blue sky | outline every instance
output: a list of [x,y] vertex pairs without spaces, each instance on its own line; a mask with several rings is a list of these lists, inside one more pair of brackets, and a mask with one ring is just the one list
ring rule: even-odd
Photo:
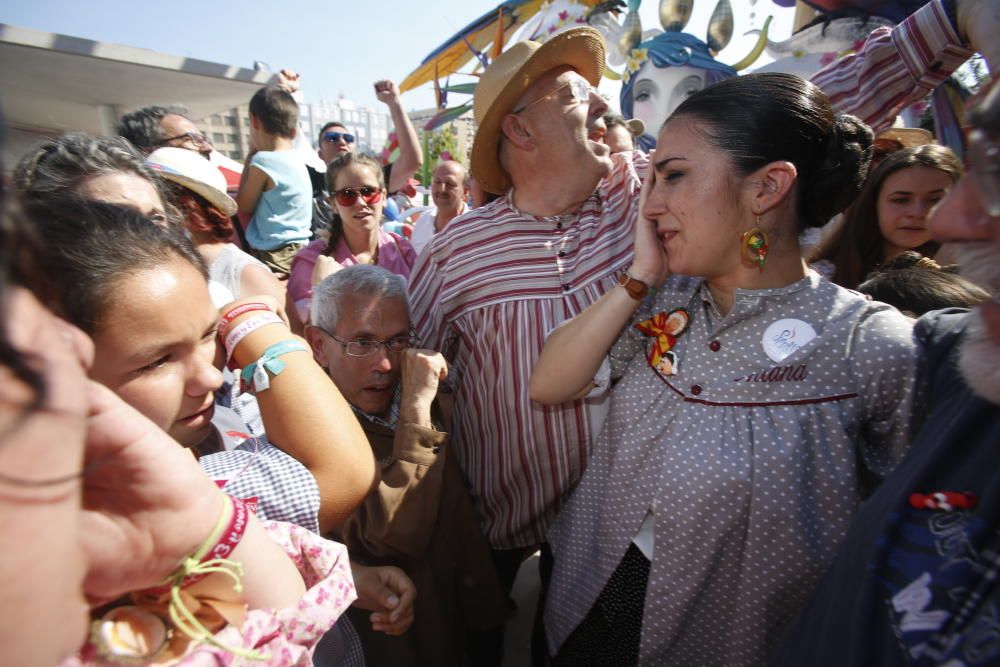
[[[371,84],[379,78],[403,79],[426,55],[465,24],[497,5],[496,0],[371,0],[363,2],[283,0],[275,3],[177,0],[156,3],[145,0],[94,0],[87,2],[60,0],[9,0],[0,7],[0,22],[96,40],[146,48],[166,53],[250,68],[256,59],[268,63],[275,71],[285,66],[300,72],[307,101],[336,97],[340,93],[365,106],[378,107]],[[768,0],[732,0],[736,26],[733,42],[721,55],[723,62],[734,62],[747,53],[754,39],[740,37],[751,26],[750,11],[757,13],[752,27],[759,27],[766,13],[776,13],[777,29],[772,31],[780,40],[788,36],[793,12],[776,6]],[[687,30],[702,38],[715,0],[699,0]],[[433,106],[433,93],[427,85],[402,97],[407,110]],[[645,0],[640,11],[644,29],[657,26],[657,1]],[[601,90],[617,96],[616,84],[608,83]]]

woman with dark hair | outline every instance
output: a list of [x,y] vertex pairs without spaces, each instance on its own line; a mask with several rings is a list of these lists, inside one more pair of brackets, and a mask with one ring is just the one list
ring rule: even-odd
[[294,257],[288,284],[288,295],[302,321],[307,322],[312,286],[342,267],[357,264],[374,264],[407,278],[418,255],[405,237],[381,229],[382,211],[385,204],[386,192],[382,167],[376,160],[365,155],[347,152],[334,159],[326,168],[327,189],[330,193],[329,203],[334,208],[329,240],[319,239],[311,242]]
[[[197,462],[160,428],[88,376],[100,352],[80,329],[50,314],[25,287],[30,285],[42,295],[59,294],[60,280],[50,289],[51,261],[34,233],[5,210],[0,219],[0,434],[0,536],[5,547],[0,555],[0,604],[6,612],[0,631],[5,663],[20,665],[143,664],[204,664],[248,658],[262,665],[310,665],[313,646],[355,596],[344,548],[289,524],[259,520],[242,502],[230,499],[199,467]],[[186,623],[175,621],[194,611]],[[155,230],[146,218],[130,213]]]
[[696,93],[680,105],[660,131],[655,161],[646,179],[637,221],[634,263],[616,288],[551,334],[531,375],[532,397],[548,405],[581,398],[616,379],[609,415],[581,481],[548,534],[555,561],[544,620],[555,664],[758,665],[829,562],[863,494],[863,480],[886,474],[905,451],[911,412],[913,349],[910,321],[888,305],[872,303],[809,272],[802,259],[797,237],[804,228],[821,225],[851,202],[864,180],[871,154],[872,132],[853,116],[835,116],[828,100],[816,86],[786,74],[760,74],[728,79]]
[[[35,208],[35,221],[47,242],[47,272],[59,297],[59,311],[94,340],[95,353],[89,376],[108,387],[194,454],[203,468],[227,494],[252,502],[258,517],[293,523],[324,535],[348,516],[369,492],[376,476],[370,448],[350,407],[300,339],[294,338],[276,312],[278,304],[265,295],[228,304],[219,314],[208,295],[205,263],[177,229],[158,227],[133,210],[117,206],[59,202],[44,211]],[[363,608],[375,611],[374,629],[393,633],[404,632],[412,618],[412,584],[396,569],[352,566]],[[256,396],[267,433],[253,438],[239,414],[215,403],[215,393],[223,378],[218,369],[226,360],[241,373],[243,385]]]
[[934,205],[942,199],[964,172],[960,159],[947,147],[929,144],[898,151],[888,157],[875,168],[858,198],[847,210],[839,227],[816,251],[808,260],[816,269],[841,286],[855,289],[869,273],[901,252],[911,249],[932,258],[939,247],[931,239],[927,226],[927,217]]
[[[94,339],[96,354],[90,375],[116,392],[182,444],[208,459],[216,454],[233,465],[249,465],[242,479],[229,481],[235,489],[256,479],[255,468],[281,471],[298,489],[293,493],[247,489],[247,497],[259,496],[260,511],[270,518],[293,521],[322,532],[337,524],[369,490],[374,471],[364,436],[347,403],[307,352],[292,348],[280,357],[286,370],[272,383],[243,381],[245,385],[269,387],[255,392],[270,438],[296,459],[281,455],[267,440],[248,439],[243,445],[212,424],[217,415],[213,393],[221,383],[220,359],[229,359],[233,368],[249,368],[268,345],[292,338],[285,325],[274,313],[275,301],[263,296],[248,300],[261,305],[250,308],[225,307],[224,312],[247,312],[222,319],[208,295],[205,262],[178,231],[150,224],[148,219],[133,210],[108,204],[56,204],[33,216],[47,247],[47,272],[59,297],[59,313]],[[245,321],[255,321],[244,335],[225,336]],[[229,450],[247,448],[246,457]]]

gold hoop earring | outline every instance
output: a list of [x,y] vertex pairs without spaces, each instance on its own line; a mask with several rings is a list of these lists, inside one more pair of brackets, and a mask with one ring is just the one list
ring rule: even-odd
[[760,228],[760,218],[757,214],[755,227],[743,233],[741,239],[741,247],[743,258],[749,263],[758,267],[760,271],[763,271],[769,249],[769,241],[767,233]]

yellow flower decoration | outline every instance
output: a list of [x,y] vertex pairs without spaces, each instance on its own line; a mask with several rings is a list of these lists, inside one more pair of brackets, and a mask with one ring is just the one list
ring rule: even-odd
[[629,54],[629,56],[625,66],[624,77],[625,82],[628,82],[632,75],[638,71],[647,58],[648,49],[633,49]]

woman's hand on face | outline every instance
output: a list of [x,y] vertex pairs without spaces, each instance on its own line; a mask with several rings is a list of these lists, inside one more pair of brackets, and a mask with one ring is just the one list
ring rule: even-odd
[[320,255],[317,259],[312,272],[311,283],[313,288],[325,279],[325,278],[338,272],[344,268],[339,262],[330,256]]
[[202,470],[193,455],[107,388],[95,382],[90,382],[90,410],[85,453],[88,471],[83,480],[82,501],[84,509],[81,534],[88,568],[83,591],[94,604],[113,599],[124,593],[157,585],[208,537],[221,514],[224,500],[221,490]]
[[635,237],[634,260],[629,272],[632,277],[645,283],[651,287],[660,287],[669,275],[667,256],[657,232],[657,221],[646,217],[648,199],[656,181],[656,175],[651,156],[647,175],[642,185],[638,207],[638,213],[635,225]]

